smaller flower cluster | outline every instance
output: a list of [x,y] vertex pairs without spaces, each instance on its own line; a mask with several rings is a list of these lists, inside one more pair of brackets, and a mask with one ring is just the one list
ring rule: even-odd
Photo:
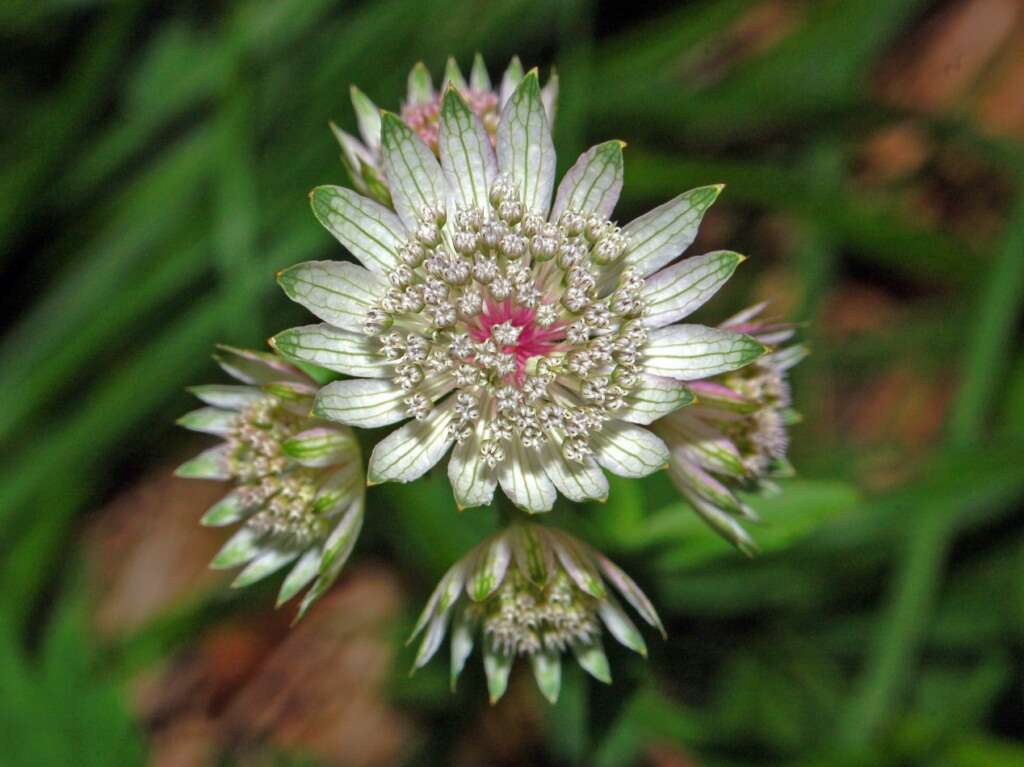
[[680,492],[710,526],[747,554],[756,553],[756,543],[742,525],[743,521],[758,521],[755,512],[737,496],[737,491],[776,491],[773,478],[791,476],[792,470],[786,458],[787,428],[799,418],[792,409],[788,371],[809,353],[803,344],[784,345],[795,335],[794,325],[763,320],[764,304],[758,304],[723,322],[720,328],[749,335],[773,350],[741,368],[689,384],[697,399],[696,404],[665,416],[654,428],[670,448],[669,474]]
[[279,605],[313,582],[301,605],[300,616],[333,583],[350,552],[361,527],[363,516],[363,474],[359,447],[350,428],[309,416],[317,386],[311,378],[274,355],[223,347],[218,358],[223,369],[243,384],[193,387],[192,392],[206,405],[180,418],[179,423],[189,429],[222,437],[222,442],[178,468],[178,476],[232,481],[234,489],[205,514],[203,524],[220,527],[241,521],[242,527],[229,539],[211,563],[216,569],[246,565],[232,585],[242,588],[296,562],[279,591]]
[[[435,89],[429,70],[422,62],[416,64],[407,77],[407,95],[399,110],[400,117],[434,153],[438,155],[443,95],[449,84],[459,92],[494,144],[503,107],[524,77],[524,69],[518,56],[512,57],[497,89],[493,85],[482,57],[479,53],[475,56],[468,80],[453,58],[448,58],[440,89]],[[351,88],[351,99],[357,119],[360,138],[356,138],[332,123],[332,129],[342,149],[342,161],[356,190],[386,205],[391,205],[389,183],[383,168],[381,145],[381,111],[365,93],[353,84]],[[559,84],[557,75],[552,73],[541,94],[549,123],[554,123]]]
[[620,644],[646,656],[646,642],[608,587],[610,582],[646,622],[664,634],[664,629],[650,601],[629,576],[598,552],[564,532],[537,524],[516,521],[476,547],[446,573],[431,597],[410,638],[410,642],[425,631],[413,668],[424,666],[438,650],[451,623],[451,682],[453,689],[479,637],[491,701],[495,702],[503,696],[515,658],[527,655],[540,691],[553,703],[558,697],[561,683],[561,654],[571,651],[579,665],[596,678],[608,684],[612,678],[601,641],[604,626]]

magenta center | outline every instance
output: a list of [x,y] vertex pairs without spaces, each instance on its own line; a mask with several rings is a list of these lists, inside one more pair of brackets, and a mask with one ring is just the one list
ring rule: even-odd
[[535,310],[520,306],[509,300],[498,302],[488,300],[484,309],[473,324],[468,325],[469,333],[475,342],[484,342],[492,338],[492,327],[507,322],[520,329],[517,341],[513,344],[499,344],[495,339],[495,344],[502,352],[515,354],[516,370],[512,377],[516,386],[521,386],[524,380],[526,363],[529,358],[547,355],[556,349],[559,342],[564,336],[564,325],[559,321],[547,327],[541,327],[535,323]]

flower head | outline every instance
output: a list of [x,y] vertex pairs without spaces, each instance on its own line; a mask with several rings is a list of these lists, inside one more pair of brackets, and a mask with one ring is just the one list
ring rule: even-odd
[[531,523],[516,522],[478,545],[446,573],[433,593],[409,640],[425,631],[413,668],[424,666],[437,651],[451,623],[451,683],[453,688],[479,636],[491,700],[495,703],[505,691],[510,670],[517,656],[528,657],[541,692],[553,703],[559,696],[562,654],[572,652],[580,665],[596,678],[608,684],[611,678],[601,639],[604,627],[623,645],[646,656],[644,639],[608,588],[609,581],[647,623],[665,633],[652,604],[629,576],[598,552],[564,532]]
[[[735,490],[773,490],[772,478],[791,475],[791,468],[786,460],[787,428],[796,417],[792,409],[787,372],[807,355],[807,347],[797,344],[775,349],[743,368],[691,383],[690,387],[697,396],[697,403],[691,407],[668,415],[654,426],[671,450],[669,473],[677,487],[695,509],[713,528],[746,553],[756,552],[756,544],[741,524],[742,520],[757,520],[753,510],[739,499]],[[760,317],[765,305],[759,304],[744,311],[722,324],[723,329],[748,334],[767,345],[775,347],[791,339],[794,333],[793,325],[765,321]]]
[[300,616],[332,584],[351,551],[362,524],[364,505],[363,475],[359,447],[350,428],[309,416],[317,386],[311,378],[275,355],[223,347],[218,359],[223,369],[243,384],[197,386],[191,390],[206,406],[182,416],[178,423],[189,429],[222,437],[223,442],[179,467],[178,476],[233,481],[234,488],[202,517],[202,524],[219,527],[241,521],[242,527],[229,539],[210,565],[218,569],[246,565],[232,586],[247,586],[295,562],[278,595],[280,605],[316,579],[300,605]]
[[[512,58],[497,89],[493,87],[482,57],[476,54],[468,81],[463,75],[454,59],[448,58],[440,91],[435,90],[429,70],[421,61],[409,72],[406,98],[400,108],[400,117],[426,144],[436,155],[439,151],[440,119],[443,92],[449,87],[456,89],[480,121],[489,137],[494,142],[501,109],[525,75],[519,57]],[[377,106],[356,86],[351,87],[351,97],[362,141],[332,124],[332,129],[342,148],[342,159],[355,189],[385,204],[390,204],[390,194],[381,154],[381,113]],[[553,72],[541,94],[549,122],[553,124],[558,92],[558,77]]]
[[281,354],[356,377],[328,384],[316,397],[317,415],[358,427],[379,427],[411,419],[376,445],[368,465],[369,482],[413,481],[439,462],[454,445],[447,470],[460,507],[489,504],[497,484],[517,506],[531,512],[549,511],[559,492],[572,500],[605,499],[609,486],[602,469],[627,477],[642,477],[667,465],[668,449],[645,425],[693,400],[683,381],[700,379],[742,367],[766,351],[752,336],[703,326],[674,324],[706,301],[729,277],[743,257],[718,251],[663,268],[693,241],[701,216],[721,190],[716,186],[689,191],[620,228],[609,219],[622,185],[622,142],[609,141],[584,152],[554,193],[555,154],[535,70],[525,76],[502,109],[494,147],[486,128],[454,87],[445,91],[439,121],[440,164],[424,141],[396,115],[382,115],[381,150],[395,211],[341,187],[319,187],[311,194],[314,213],[363,265],[332,261],[302,263],[278,275],[285,292],[325,322],[284,332],[272,341]]

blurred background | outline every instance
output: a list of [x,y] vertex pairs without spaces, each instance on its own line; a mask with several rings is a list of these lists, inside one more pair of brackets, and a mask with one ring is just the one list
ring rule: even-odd
[[[566,765],[678,767],[760,765],[1024,765],[1024,352],[1021,341],[1024,253],[1024,7],[1019,0],[706,0],[692,3],[483,0],[209,2],[10,0],[0,5],[2,334],[0,344],[0,757],[2,765]],[[443,658],[412,677],[404,637],[438,575],[494,525],[486,509],[456,515],[443,473],[415,485],[373,487],[363,539],[336,588],[291,631],[292,606],[273,611],[273,585],[239,594],[205,566],[225,536],[196,523],[222,487],[172,478],[173,466],[210,443],[173,426],[191,405],[184,386],[224,380],[209,356],[215,342],[260,346],[270,333],[308,320],[275,286],[274,271],[303,260],[343,255],[309,210],[306,192],[319,183],[347,183],[327,121],[354,129],[347,87],[356,82],[382,107],[397,109],[410,65],[422,58],[438,77],[449,53],[467,69],[479,49],[496,77],[513,54],[562,78],[555,139],[562,171],[590,144],[613,137],[626,140],[626,187],[616,214],[622,222],[694,185],[727,183],[692,252],[731,247],[751,257],[702,317],[715,322],[754,300],[771,300],[774,314],[801,322],[814,354],[795,370],[796,403],[804,418],[791,434],[797,474],[782,496],[753,501],[767,521],[756,533],[766,553],[750,562],[715,537],[678,501],[664,476],[615,484],[607,505],[555,511],[552,520],[586,536],[630,571],[663,612],[671,638],[649,637],[650,662],[616,651],[610,688],[568,669],[559,704],[548,706],[521,672],[500,706],[487,707],[478,655],[452,695]]]

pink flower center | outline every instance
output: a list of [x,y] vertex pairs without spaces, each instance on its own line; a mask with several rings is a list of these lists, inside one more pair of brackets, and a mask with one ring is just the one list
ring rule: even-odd
[[[468,324],[468,331],[473,340],[479,343],[492,339],[501,352],[515,354],[516,371],[511,377],[516,386],[521,386],[524,381],[527,360],[533,357],[545,356],[554,351],[564,336],[564,323],[557,322],[547,327],[540,327],[535,320],[535,310],[520,306],[509,300],[498,302],[488,300],[483,311],[476,320],[475,324]],[[520,331],[514,344],[502,344],[492,333],[494,327],[508,322]]]

